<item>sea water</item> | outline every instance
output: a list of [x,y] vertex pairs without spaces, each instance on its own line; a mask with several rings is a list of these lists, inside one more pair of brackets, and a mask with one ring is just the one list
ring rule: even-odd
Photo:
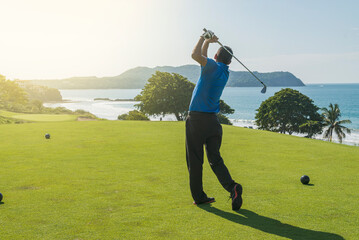
[[[138,102],[126,101],[117,101],[93,100],[97,98],[122,99],[132,99],[141,92],[141,89],[87,89],[81,90],[77,89],[75,90],[60,90],[62,96],[65,102],[57,103],[45,103],[45,106],[52,107],[65,107],[72,110],[82,109],[90,112],[101,118],[112,120],[117,119],[118,115],[126,113],[134,109]],[[342,143],[353,145],[359,145],[359,84],[311,84],[304,87],[294,87],[293,89],[297,90],[312,99],[319,108],[328,107],[330,103],[334,104],[338,104],[342,114],[340,119],[349,119],[353,123],[344,125],[353,130],[351,135],[348,134]],[[228,116],[235,126],[248,127],[256,128],[254,120],[256,112],[262,102],[282,89],[282,87],[269,87],[266,94],[260,94],[261,88],[249,87],[241,87],[229,88],[224,88],[222,98],[231,108],[235,109],[235,113]],[[172,115],[164,116],[163,120],[174,121],[177,119]],[[151,117],[151,120],[159,120],[160,116],[155,117]]]

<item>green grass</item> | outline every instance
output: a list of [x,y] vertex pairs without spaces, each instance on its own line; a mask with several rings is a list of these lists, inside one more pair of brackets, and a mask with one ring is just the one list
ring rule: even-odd
[[29,121],[34,122],[50,122],[73,121],[77,120],[78,116],[77,115],[63,114],[34,114],[18,113],[1,110],[0,111],[0,116],[21,120]]
[[0,110],[0,116],[7,117],[12,117],[17,115],[18,113],[8,111]]
[[[224,126],[224,136],[222,148],[222,155],[234,179],[244,186],[244,199],[243,210],[232,212],[227,192],[221,187],[206,161],[204,165],[204,187],[208,195],[216,198],[216,203],[200,208],[193,205],[189,190],[184,147],[184,123],[177,122],[95,121],[87,122],[32,123],[17,125],[0,125],[0,190],[4,195],[4,204],[0,204],[0,239],[193,239],[356,239],[359,235],[359,148],[355,147],[243,128]],[[310,175],[313,186],[302,185],[299,179],[304,174]],[[43,137],[48,131],[52,135],[49,141]]]

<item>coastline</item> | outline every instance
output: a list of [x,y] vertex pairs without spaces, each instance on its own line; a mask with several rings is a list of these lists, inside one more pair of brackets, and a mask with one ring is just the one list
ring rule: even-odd
[[[342,144],[353,146],[359,146],[359,129],[350,129],[352,133],[350,134],[346,134],[346,138],[343,139]],[[231,123],[232,121],[233,126],[254,129],[258,130],[258,126],[255,124],[255,120],[234,119],[230,119]],[[324,141],[328,141],[323,137],[323,133],[315,136],[311,139],[313,139]],[[303,137],[305,137],[305,134],[294,133],[292,136]],[[337,139],[336,135],[334,133],[333,137],[333,141],[332,142],[336,143],[340,143]],[[325,130],[322,131],[324,132]],[[288,135],[290,134],[285,134]]]
[[[59,89],[64,100],[60,102],[46,102],[43,106],[50,107],[64,107],[73,110],[81,109],[90,112],[100,118],[111,120],[116,120],[119,115],[127,113],[135,109],[139,102],[131,101],[127,101],[133,99],[143,90],[139,89],[103,89],[81,90],[63,90]],[[342,113],[341,119],[350,119],[353,123],[345,126],[353,130],[351,135],[348,134],[342,143],[350,145],[359,145],[359,96],[357,93],[359,90],[359,84],[308,84],[303,87],[298,87],[298,90],[312,99],[319,108],[326,107],[331,103],[338,103]],[[259,94],[259,88],[251,87],[244,88],[234,87],[226,87],[221,98],[236,111],[227,117],[232,121],[234,126],[240,127],[257,128],[254,121],[256,109],[260,106],[261,102],[274,95],[275,92],[279,91],[282,87],[276,87],[268,88],[266,94]],[[164,121],[176,121],[175,116],[167,115],[161,119]],[[150,116],[151,121],[159,121],[160,117]],[[111,99],[120,99],[123,101],[111,101]],[[317,136],[316,139],[321,139],[321,136]]]
[[[117,116],[124,113],[127,113],[135,108],[133,106],[136,102],[126,101],[121,101],[93,100],[85,102],[90,106],[82,108],[86,108],[84,110],[88,111],[100,118],[117,121]],[[43,104],[47,107],[65,107],[71,110],[78,110],[77,103],[84,103],[84,101],[70,100],[66,100],[61,102],[48,102]],[[250,119],[239,119],[229,118],[232,123],[234,127],[242,127],[257,130],[258,128],[254,120]],[[346,134],[348,137],[344,138],[342,144],[354,146],[359,146],[359,129],[351,129],[352,134]],[[177,121],[174,115],[170,114],[163,116],[150,116],[150,121]],[[317,140],[326,141],[321,134],[312,138]],[[304,137],[304,134],[293,134],[291,136]],[[332,142],[339,143],[339,142],[335,136]],[[118,114],[113,114],[114,109],[118,110]],[[119,108],[120,105],[127,105],[127,107]],[[103,109],[104,111],[95,112],[100,109]],[[92,105],[96,105],[95,109]]]

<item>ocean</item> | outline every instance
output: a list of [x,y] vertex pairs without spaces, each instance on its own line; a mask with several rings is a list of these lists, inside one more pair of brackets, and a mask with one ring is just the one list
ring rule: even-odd
[[[131,99],[141,92],[141,89],[76,89],[74,90],[60,90],[62,97],[67,102],[55,103],[45,103],[44,105],[48,107],[56,107],[61,106],[72,110],[81,109],[88,111],[101,118],[112,120],[116,120],[118,115],[129,112],[134,109],[137,102],[125,102],[105,101],[101,100],[94,101],[94,98],[125,99]],[[348,135],[342,143],[352,145],[359,145],[359,84],[310,84],[303,87],[295,87],[293,88],[311,98],[318,107],[328,107],[330,103],[334,104],[338,104],[342,114],[341,119],[349,119],[353,123],[345,125],[352,130],[352,134]],[[281,87],[268,87],[266,95],[260,93],[261,88],[249,87],[234,88],[228,87],[224,89],[222,98],[231,108],[235,109],[235,113],[228,116],[232,121],[234,126],[249,127],[256,128],[254,121],[256,112],[262,102],[283,88]],[[175,117],[170,115],[164,117],[163,120],[171,121],[175,121]],[[151,117],[151,120],[159,120],[159,117]],[[318,136],[319,140],[322,137]]]

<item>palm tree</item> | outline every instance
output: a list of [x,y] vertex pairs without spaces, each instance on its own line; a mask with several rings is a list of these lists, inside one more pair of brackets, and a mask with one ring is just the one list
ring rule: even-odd
[[346,137],[345,133],[343,132],[345,131],[349,134],[351,133],[350,129],[340,124],[348,124],[352,122],[349,120],[339,120],[339,119],[341,115],[340,110],[338,104],[334,104],[334,106],[330,103],[329,107],[329,111],[327,108],[322,108],[323,114],[322,112],[323,120],[323,125],[324,127],[328,127],[324,133],[324,138],[327,138],[331,143],[333,135],[333,131],[336,133],[339,139],[340,143],[342,143],[342,139]]

